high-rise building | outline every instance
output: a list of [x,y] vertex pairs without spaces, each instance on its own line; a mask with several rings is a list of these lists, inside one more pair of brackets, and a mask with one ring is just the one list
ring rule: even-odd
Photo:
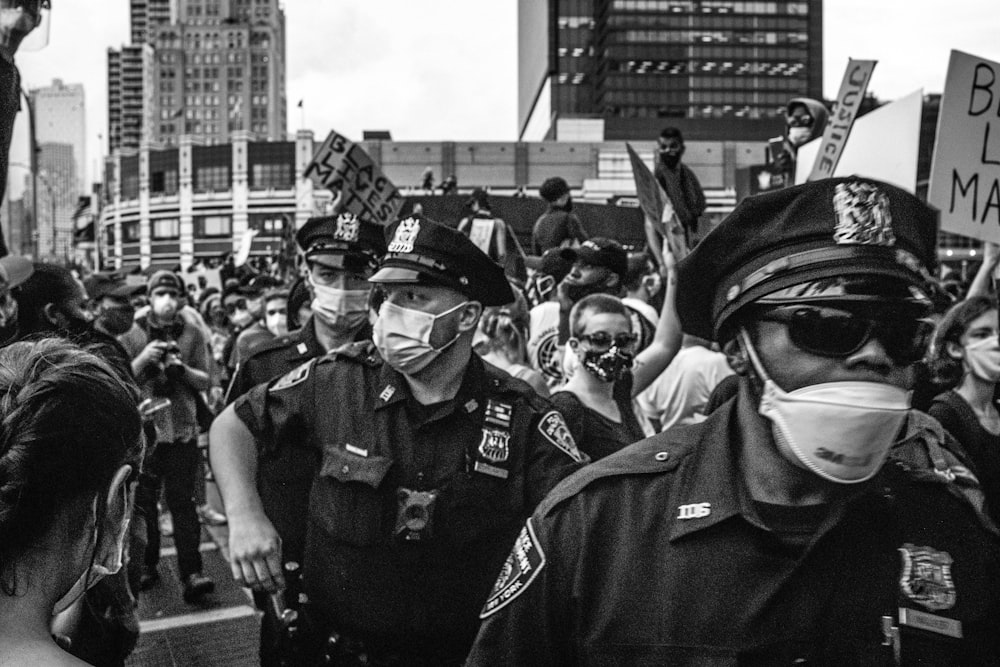
[[153,56],[152,48],[144,44],[123,46],[120,50],[108,48],[108,126],[109,148],[112,152],[117,149],[138,148],[141,140],[147,139],[151,124],[149,120],[152,114],[153,86],[151,81]]
[[86,131],[84,87],[80,84],[64,84],[62,80],[54,79],[51,86],[31,90],[30,95],[35,116],[36,140],[39,144],[51,143],[72,145],[75,164],[73,170],[77,183],[82,184],[86,182]]
[[187,0],[179,5],[178,21],[156,28],[153,43],[155,49],[153,83],[155,92],[152,140],[176,145],[181,134],[188,134],[207,143],[227,143],[232,131],[249,131],[255,139],[285,139],[287,116],[285,70],[285,23],[283,11],[276,0]]
[[789,98],[804,96],[822,99],[822,0],[519,0],[519,134],[522,139],[650,139],[665,125],[678,126],[688,139],[765,139],[783,127],[778,121]]
[[131,43],[136,45],[150,42],[154,30],[159,26],[171,23],[171,0],[130,0],[130,9]]
[[[37,217],[37,258],[58,258],[70,256],[72,250],[73,228],[72,216],[80,192],[75,170],[77,162],[72,144],[40,142],[38,158],[39,171],[38,176]],[[24,197],[31,201],[30,188]]]

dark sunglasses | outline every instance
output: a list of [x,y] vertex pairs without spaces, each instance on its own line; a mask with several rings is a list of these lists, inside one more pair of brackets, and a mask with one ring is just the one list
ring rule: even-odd
[[830,357],[846,357],[857,352],[873,337],[879,340],[888,355],[898,363],[907,365],[923,359],[934,328],[932,321],[902,312],[894,312],[890,309],[881,313],[862,314],[838,308],[804,305],[790,305],[762,311],[756,319],[783,323],[787,325],[790,340],[800,349],[819,356]]
[[813,121],[812,116],[808,115],[794,116],[790,115],[786,117],[786,124],[790,127],[808,127],[812,125]]
[[625,333],[619,334],[613,337],[608,333],[599,331],[591,334],[584,334],[577,336],[578,339],[586,342],[593,347],[601,349],[608,349],[613,345],[620,349],[629,349],[637,343],[638,339],[637,335],[630,333]]
[[230,302],[225,305],[225,311],[230,315],[236,312],[236,310],[247,310],[247,300],[243,298],[236,299],[238,300]]

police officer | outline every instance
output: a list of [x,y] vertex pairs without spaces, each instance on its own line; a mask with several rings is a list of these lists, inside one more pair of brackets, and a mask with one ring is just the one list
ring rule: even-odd
[[459,232],[421,217],[409,217],[388,227],[388,252],[372,280],[387,291],[370,341],[342,347],[242,396],[218,417],[211,431],[211,458],[229,516],[232,571],[237,581],[259,590],[274,591],[283,587],[281,541],[261,504],[254,482],[260,448],[301,447],[318,453],[322,463],[311,490],[302,583],[308,599],[309,643],[343,664],[461,664],[476,632],[478,610],[521,524],[551,487],[583,461],[560,414],[525,384],[482,362],[470,347],[483,306],[502,306],[514,298],[501,269]]
[[[347,212],[339,215],[310,218],[297,233],[296,242],[305,259],[308,271],[306,280],[312,295],[311,306],[312,314],[300,329],[262,344],[239,366],[227,393],[227,403],[231,403],[255,386],[286,374],[306,362],[350,342],[369,339],[371,334],[368,316],[371,285],[368,281],[385,250],[383,227],[359,219]],[[295,632],[286,609],[296,612],[299,584],[295,576],[302,561],[305,539],[309,488],[318,469],[320,458],[315,450],[278,444],[261,453],[257,482],[262,506],[282,540],[283,567],[288,575],[288,589],[282,597],[273,599],[264,592],[255,592],[255,600],[264,613],[261,625],[260,659],[263,666],[288,664],[289,632]]]
[[938,473],[915,450],[942,451],[930,437],[915,446],[910,421],[927,422],[908,411],[912,364],[923,356],[928,331],[925,281],[935,262],[936,212],[895,186],[854,177],[819,181],[747,199],[678,266],[678,310],[685,332],[719,341],[741,379],[739,394],[699,424],[671,429],[597,463],[570,478],[542,503],[521,533],[481,615],[485,619],[469,659],[469,665],[521,664],[995,665],[1000,654],[1000,543],[955,484],[953,471]]

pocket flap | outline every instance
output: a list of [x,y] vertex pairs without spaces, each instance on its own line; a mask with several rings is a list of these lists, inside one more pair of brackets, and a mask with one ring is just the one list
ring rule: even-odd
[[341,482],[362,482],[374,488],[379,486],[392,465],[393,461],[390,457],[373,456],[365,457],[350,453],[336,445],[328,445],[324,451],[322,468],[320,472],[321,476],[331,477]]

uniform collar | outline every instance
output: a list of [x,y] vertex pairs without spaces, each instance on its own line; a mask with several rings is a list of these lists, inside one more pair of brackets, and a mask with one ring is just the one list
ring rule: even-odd
[[315,332],[313,317],[311,315],[306,321],[301,328],[289,335],[289,338],[297,358],[309,359],[323,356],[326,352],[320,344]]
[[[487,380],[483,362],[476,353],[472,353],[468,364],[465,370],[459,390],[453,399],[434,413],[427,421],[434,421],[455,412],[462,415],[472,416],[481,413],[484,403],[483,388]],[[404,376],[383,361],[379,373],[375,409],[378,410],[402,401],[412,399],[412,394]],[[499,386],[499,380],[492,381]]]

